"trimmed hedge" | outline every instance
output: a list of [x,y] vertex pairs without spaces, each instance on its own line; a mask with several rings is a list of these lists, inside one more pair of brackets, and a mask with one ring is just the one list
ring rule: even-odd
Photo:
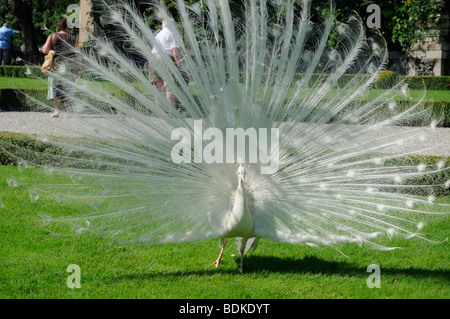
[[442,122],[438,125],[446,128],[450,127],[450,101],[435,101],[433,104],[433,108],[432,115],[437,117],[438,118],[442,118]]
[[[450,76],[395,76],[394,78],[398,81],[404,80],[406,78],[408,79],[409,89],[422,89],[424,85],[427,90],[450,90]],[[349,74],[343,74],[338,80],[338,86],[343,87],[357,75]],[[308,82],[311,87],[316,81],[324,80],[328,77],[325,75],[313,74]],[[302,74],[298,73],[294,75],[294,81],[301,79]]]
[[0,66],[0,77],[13,77],[24,78],[29,77],[34,78],[38,77],[39,78],[43,78],[46,76],[41,73],[40,67],[36,66]]
[[45,155],[57,155],[62,152],[49,144],[39,140],[35,137],[20,133],[6,132],[0,132],[0,165],[17,165],[18,160],[17,156],[26,161],[32,161],[36,163],[44,165],[48,160]]
[[[79,152],[75,153],[64,153],[63,150],[48,143],[39,140],[33,135],[30,136],[22,133],[0,132],[0,165],[17,165],[20,159],[42,166],[51,165],[70,167],[70,158],[66,164],[65,156],[72,157],[78,159],[88,159],[85,154]],[[397,166],[401,162],[407,161],[407,166],[416,166],[420,164],[424,164],[431,169],[435,169],[439,162],[445,158],[437,156],[411,156],[401,159],[389,159],[387,165]],[[448,170],[407,181],[408,185],[442,185],[449,179]],[[77,163],[78,168],[85,168],[92,169],[94,165],[96,169],[101,169],[102,163],[95,164],[87,161],[85,164]],[[450,196],[450,189],[439,188],[435,188],[434,195],[439,196]],[[421,195],[425,196],[429,195],[428,190],[423,190],[419,187],[415,192],[416,195]],[[369,159],[380,154],[368,154]],[[448,169],[450,166],[450,162],[446,161],[444,164]],[[81,139],[72,138],[68,138],[80,143]],[[88,140],[83,139],[88,143]],[[403,190],[397,189],[401,192]]]
[[[420,116],[413,117],[406,119],[399,124],[399,126],[413,126],[418,127],[429,126],[433,120],[438,120],[437,126],[446,128],[450,127],[450,101],[435,101],[431,106],[429,101],[427,104],[426,102],[424,108],[431,107],[431,112],[427,113],[427,116],[419,117]],[[385,118],[392,117],[405,111],[414,106],[418,102],[413,100],[397,100],[397,107],[395,111],[388,110],[388,106],[386,104],[384,112]],[[358,109],[358,102],[355,102],[345,111],[348,112],[352,109]],[[332,123],[336,119],[340,118],[340,113],[338,113],[336,117],[331,119],[326,123]],[[366,119],[364,118],[360,118],[360,121],[356,123],[348,123],[352,124],[363,123]]]
[[36,111],[37,109],[36,104],[34,104],[30,101],[29,96],[33,97],[38,100],[43,101],[46,99],[47,94],[47,90],[35,89],[26,89],[22,90],[8,89],[0,89],[0,111]]
[[385,71],[380,72],[377,79],[374,84],[375,89],[387,89],[392,88],[392,84],[394,84],[396,80],[396,76],[395,72],[387,70],[383,70]]
[[[0,111],[36,111],[38,108],[30,100],[27,96],[32,96],[39,100],[44,101],[46,97],[46,90],[42,89],[25,89],[21,91],[9,89],[0,89]],[[408,84],[411,89],[418,89],[423,87],[423,83],[430,90],[445,90],[450,89],[450,76],[443,76],[439,77],[429,76],[419,76],[415,77],[408,77]],[[39,67],[13,66],[0,66],[0,76],[16,77],[21,78],[27,77],[31,73],[30,77],[42,77]],[[450,101],[434,101],[432,115],[441,120],[438,126],[450,127]],[[383,81],[391,83],[400,80],[405,77],[399,76],[394,76],[390,72],[388,77],[382,78],[373,85],[377,88],[377,85],[384,86]],[[343,87],[357,75],[345,74],[338,80],[338,86]],[[311,86],[318,81],[322,81],[326,79],[328,75],[313,74],[309,82]],[[408,124],[417,126],[430,124],[425,122],[416,121]],[[403,100],[398,103],[407,106],[415,101]],[[301,79],[302,75],[298,73],[294,75],[294,81]],[[119,97],[121,92],[118,92]]]
[[[427,90],[450,90],[450,76],[395,76],[399,79],[409,78],[408,82],[411,89],[421,89],[424,83]],[[42,75],[39,66],[0,66],[0,77],[32,77],[45,78],[45,75]],[[338,81],[338,85],[344,85],[356,75],[348,74],[344,74]],[[321,77],[325,75],[313,74],[309,83],[311,85]],[[294,82],[302,77],[302,74],[298,73],[294,75]],[[147,75],[147,69],[142,71]]]
[[[45,90],[32,89],[19,91],[11,89],[0,89],[0,111],[37,111],[38,109],[37,105],[32,102],[27,96],[32,96],[39,100],[43,101],[46,99],[47,91]],[[431,116],[440,120],[437,126],[444,127],[450,127],[450,101],[433,101]],[[419,120],[415,120],[415,121],[404,125],[415,126],[426,126],[430,123]],[[417,103],[414,101],[406,100],[397,101],[399,105],[403,105],[403,109],[412,104]],[[117,98],[121,98],[119,90],[116,94]]]
[[450,90],[450,76],[414,76],[410,77],[404,76],[398,76],[399,80],[400,79],[408,78],[409,88],[412,89],[421,89],[424,83],[427,90]]

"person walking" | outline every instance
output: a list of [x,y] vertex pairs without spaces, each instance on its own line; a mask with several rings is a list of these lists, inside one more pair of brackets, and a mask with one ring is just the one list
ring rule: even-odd
[[67,24],[67,19],[59,19],[57,26],[58,30],[56,33],[52,33],[47,39],[42,49],[42,53],[46,54],[51,50],[55,51],[54,59],[55,63],[55,69],[58,75],[56,78],[50,74],[49,79],[49,89],[47,99],[53,99],[55,104],[55,110],[51,117],[58,117],[62,102],[66,105],[67,110],[71,110],[71,102],[68,96],[73,96],[75,92],[75,88],[68,83],[71,81],[65,81],[63,80],[73,76],[75,71],[75,68],[78,67],[78,76],[81,72],[81,68],[80,61],[76,62],[78,54],[76,52],[79,47],[76,37],[70,34],[70,29]]
[[9,27],[8,23],[4,23],[2,27],[0,29],[0,60],[2,65],[8,65],[9,63],[9,57],[11,45],[10,42],[10,38],[16,35],[21,33],[20,31],[14,30]]
[[[162,24],[162,28],[157,34],[155,38],[164,50],[169,56],[176,65],[179,70],[180,68],[180,52],[178,43],[175,40],[173,35],[171,31],[168,27],[167,21],[163,19]],[[150,82],[154,84],[160,92],[165,93],[168,101],[172,104],[175,109],[176,105],[176,99],[174,94],[170,90],[168,86],[154,68],[150,64],[149,69],[149,78]],[[156,48],[152,48],[152,53],[158,61],[161,61],[161,57]]]

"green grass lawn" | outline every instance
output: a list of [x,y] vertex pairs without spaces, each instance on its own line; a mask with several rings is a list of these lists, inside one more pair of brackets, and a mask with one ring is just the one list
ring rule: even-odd
[[[427,90],[426,92],[425,99],[431,99],[434,101],[450,101],[450,90]],[[417,90],[410,90],[410,95],[413,101],[414,100],[418,100],[422,97],[423,91]],[[385,91],[383,90],[372,89],[369,91],[371,97],[376,96]]]
[[0,89],[43,89],[43,90],[47,89],[47,81],[43,79],[22,78],[4,77],[0,77]]
[[[67,212],[75,211],[79,208],[69,203],[61,204],[43,200],[31,202],[26,184],[38,183],[44,179],[64,183],[71,180],[52,175],[48,176],[42,170],[28,169],[19,175],[18,167],[0,166],[0,298],[214,298],[272,298],[449,298],[450,266],[448,243],[434,244],[418,239],[405,240],[395,239],[390,245],[403,247],[392,251],[377,251],[355,245],[344,245],[336,247],[351,258],[345,257],[332,247],[312,248],[307,246],[279,243],[262,239],[256,251],[249,253],[245,258],[243,275],[239,275],[239,260],[233,243],[228,246],[223,264],[217,269],[212,265],[219,252],[218,240],[212,240],[196,243],[153,246],[121,246],[89,234],[74,236],[54,236],[44,229],[39,219],[33,218],[42,212],[54,211]],[[440,240],[449,236],[450,222],[447,216],[431,219],[423,230],[430,239]],[[77,264],[81,270],[81,288],[69,289],[66,283],[69,275],[66,268],[71,264]],[[367,267],[372,264],[380,265],[381,272],[381,288],[367,288],[368,275]],[[16,188],[9,187],[6,181],[14,177],[19,183]],[[450,204],[450,197],[440,197],[437,202]],[[436,206],[436,211],[445,211],[443,207]]]
[[[45,79],[18,78],[0,77],[0,89],[40,89],[47,90],[47,83]],[[426,90],[426,99],[432,99],[435,101],[450,101],[450,90]],[[413,100],[419,100],[422,96],[423,92],[419,90],[411,90],[410,94]],[[369,96],[373,98],[385,91],[383,90],[370,89],[369,92]],[[293,92],[288,92],[289,97]],[[110,87],[107,84],[106,87]],[[397,97],[400,99],[401,97]]]

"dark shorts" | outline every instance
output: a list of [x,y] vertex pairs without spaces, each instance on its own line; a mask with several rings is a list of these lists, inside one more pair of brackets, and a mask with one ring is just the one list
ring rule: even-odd
[[[153,69],[151,65],[149,67],[149,81],[152,83],[154,83],[158,81],[164,81],[154,68]],[[158,61],[161,61],[161,56],[157,53],[155,53],[154,56]],[[175,63],[175,61],[173,57],[171,56],[172,61]]]

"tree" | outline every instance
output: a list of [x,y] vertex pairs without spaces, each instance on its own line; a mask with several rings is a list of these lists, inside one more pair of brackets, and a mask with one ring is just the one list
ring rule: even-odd
[[12,42],[13,46],[22,46],[23,44],[26,62],[37,64],[41,63],[43,56],[40,52],[39,49],[44,43],[49,34],[56,31],[57,20],[65,16],[68,6],[73,3],[77,3],[77,1],[71,0],[0,0],[0,15],[3,19],[3,22],[8,22],[12,28],[22,31],[21,37],[15,37]]
[[23,49],[26,59],[29,63],[36,64],[41,63],[40,53],[38,47],[37,39],[34,27],[32,14],[33,10],[31,1],[15,0],[10,0],[12,10],[18,19],[21,26],[22,36],[24,49]]

